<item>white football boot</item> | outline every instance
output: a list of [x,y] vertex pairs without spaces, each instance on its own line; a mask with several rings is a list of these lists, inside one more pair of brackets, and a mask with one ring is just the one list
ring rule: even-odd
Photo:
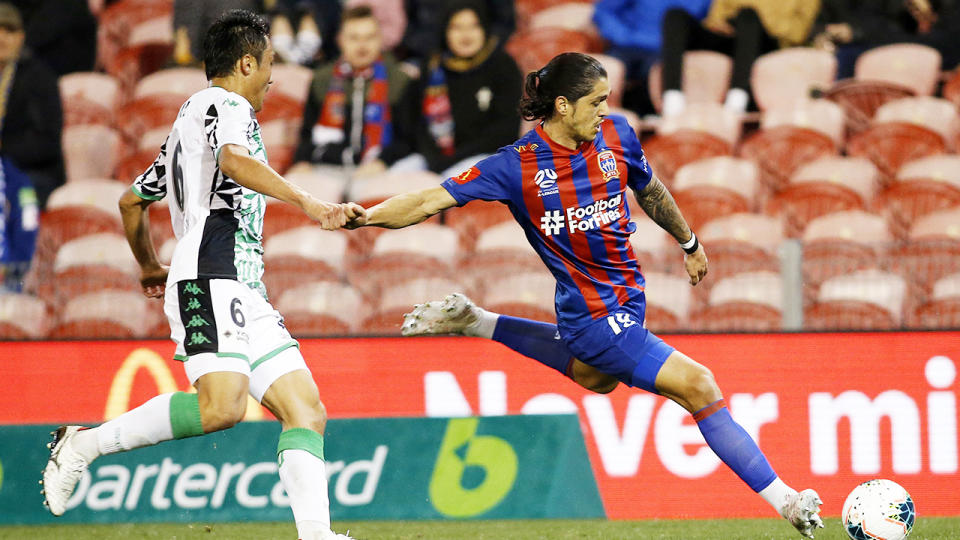
[[815,529],[824,527],[822,520],[819,514],[822,501],[814,489],[806,489],[789,497],[781,513],[802,535],[808,538],[814,538],[814,534]]
[[412,336],[432,334],[461,334],[470,335],[470,328],[478,323],[481,318],[482,310],[472,301],[462,293],[453,293],[440,300],[415,305],[413,311],[404,315],[404,322],[401,328],[402,336]]
[[45,504],[54,516],[60,516],[65,512],[67,503],[77,484],[81,479],[89,464],[73,447],[72,441],[77,432],[88,428],[81,426],[63,426],[51,433],[53,440],[46,446],[51,450],[48,462],[43,472],[42,489]]

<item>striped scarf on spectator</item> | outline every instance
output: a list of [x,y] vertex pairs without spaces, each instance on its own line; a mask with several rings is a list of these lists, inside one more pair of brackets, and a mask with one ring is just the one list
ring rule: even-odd
[[390,144],[393,134],[388,91],[387,68],[381,59],[365,69],[356,73],[346,61],[340,60],[334,67],[333,74],[317,124],[334,128],[343,129],[345,122],[345,108],[348,98],[345,93],[345,82],[349,78],[366,80],[367,87],[365,92],[366,96],[363,112],[363,145],[361,156],[365,156],[370,151],[376,149],[377,151]]
[[424,117],[427,123],[429,132],[436,144],[445,155],[450,156],[455,154],[454,135],[454,122],[444,68],[441,64],[440,57],[436,57],[429,63],[429,72],[422,105]]

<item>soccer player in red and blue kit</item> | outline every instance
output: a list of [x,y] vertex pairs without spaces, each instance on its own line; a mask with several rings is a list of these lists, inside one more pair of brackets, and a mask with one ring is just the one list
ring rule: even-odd
[[823,526],[819,513],[820,498],[812,488],[797,493],[778,477],[753,439],[732,418],[710,371],[644,328],[644,279],[628,239],[635,229],[626,200],[629,187],[648,216],[675,238],[685,251],[685,268],[694,286],[707,274],[707,256],[665,187],[651,171],[635,132],[622,117],[607,117],[609,88],[604,68],[593,58],[578,53],[564,53],[551,60],[544,68],[527,75],[521,112],[526,118],[544,120],[516,142],[438,187],[396,196],[372,208],[346,227],[373,226],[399,228],[418,223],[445,209],[477,199],[506,203],[533,247],[556,279],[557,325],[500,315],[481,309],[460,293],[418,306],[404,318],[403,334],[459,333],[493,339],[564,374],[594,392],[611,392],[619,382],[670,398],[692,413],[708,445],[735,473],[804,535],[812,538],[814,529]]

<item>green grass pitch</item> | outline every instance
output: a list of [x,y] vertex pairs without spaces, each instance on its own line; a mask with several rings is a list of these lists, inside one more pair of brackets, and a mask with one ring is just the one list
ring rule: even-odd
[[[435,521],[403,522],[391,521],[337,522],[334,527],[340,532],[348,530],[357,540],[503,540],[542,540],[565,539],[594,540],[645,539],[694,540],[796,540],[802,538],[782,520],[770,519],[730,520],[665,520],[631,521],[577,520],[482,521]],[[0,527],[0,539],[21,540],[81,540],[140,539],[185,540],[218,539],[241,540],[296,540],[296,531],[291,523],[215,523],[211,524],[155,524],[75,525]],[[911,535],[911,540],[954,540],[960,538],[960,518],[926,518],[920,517]],[[847,538],[837,518],[827,518],[826,528],[816,533],[817,540],[843,540]]]

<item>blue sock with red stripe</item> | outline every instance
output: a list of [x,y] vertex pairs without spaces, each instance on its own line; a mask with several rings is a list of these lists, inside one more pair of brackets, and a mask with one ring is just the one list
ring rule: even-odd
[[500,315],[497,320],[492,339],[523,355],[533,359],[566,375],[572,360],[574,356],[559,337],[556,325],[504,315]]
[[733,420],[726,406],[725,401],[721,399],[695,412],[693,416],[708,445],[725,464],[756,492],[760,492],[778,477],[756,443],[744,429]]

